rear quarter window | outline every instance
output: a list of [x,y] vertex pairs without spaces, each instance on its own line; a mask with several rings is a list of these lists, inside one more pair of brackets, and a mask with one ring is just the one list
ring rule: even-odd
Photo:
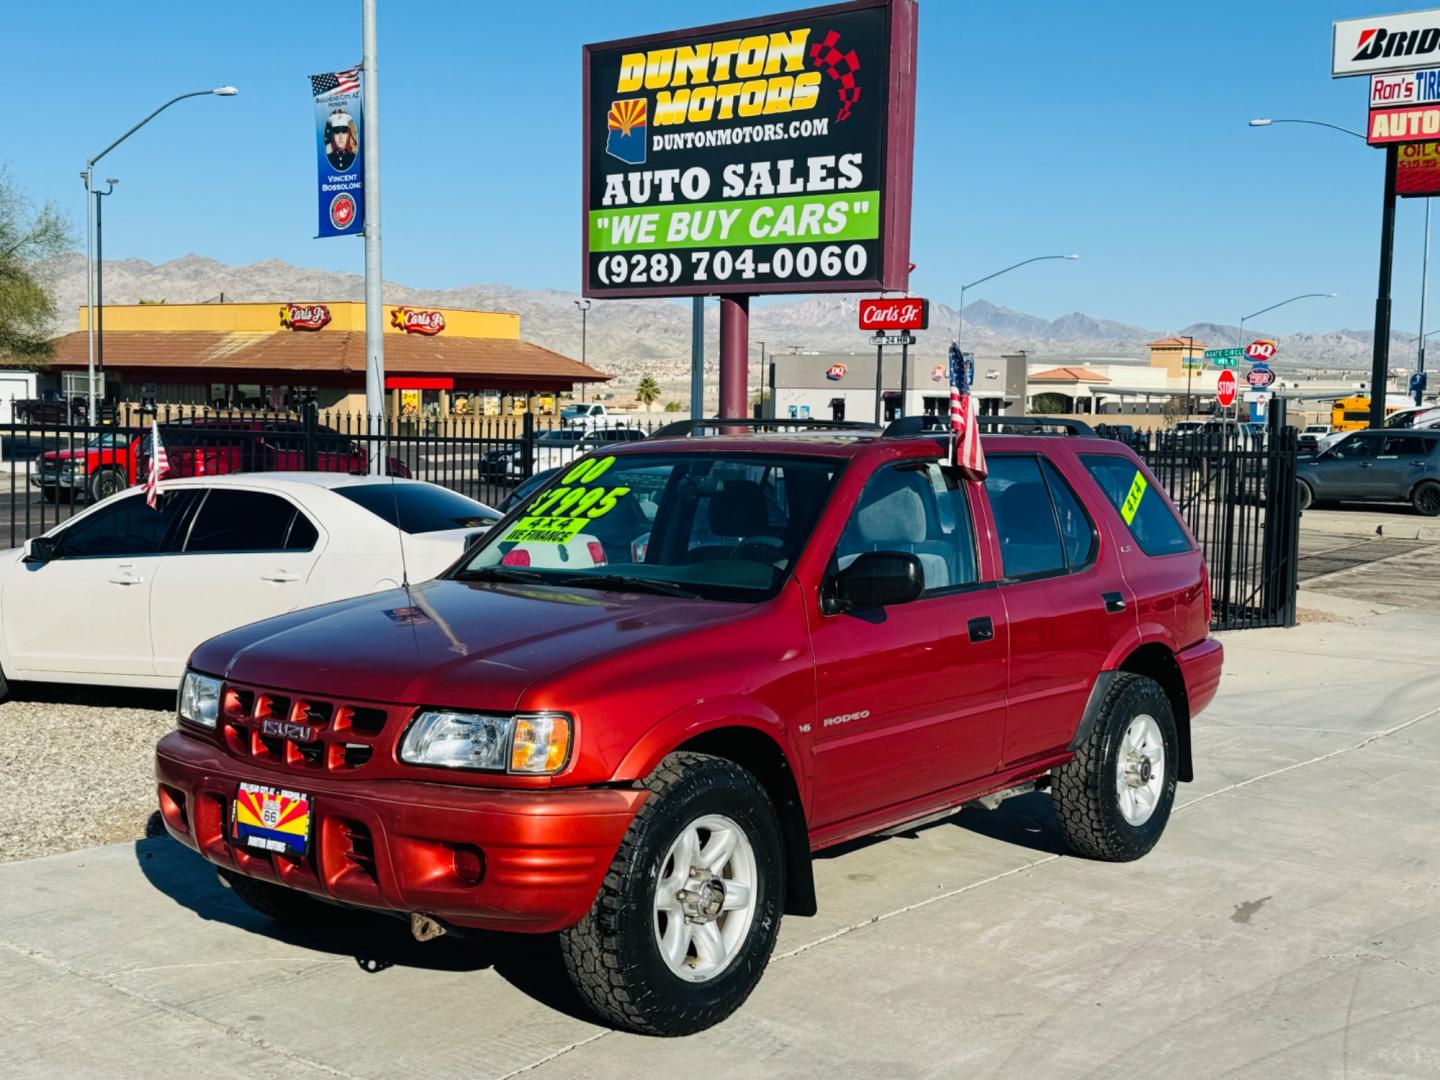
[[1191,544],[1181,525],[1155,487],[1153,481],[1129,459],[1118,455],[1081,455],[1081,461],[1115,508],[1142,552],[1150,556],[1164,556],[1191,550]]

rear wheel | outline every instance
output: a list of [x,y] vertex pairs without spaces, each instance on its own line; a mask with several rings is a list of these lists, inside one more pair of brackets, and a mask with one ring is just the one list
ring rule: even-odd
[[767,793],[754,776],[729,760],[703,754],[679,753],[668,755],[643,784],[651,793],[631,824],[588,915],[560,936],[567,971],[580,995],[601,1017],[621,1028],[653,1035],[685,1035],[719,1023],[746,1000],[761,976],[774,946],[784,902],[783,846],[775,813]]
[[293,926],[308,927],[316,926],[335,914],[335,908],[302,892],[237,874],[221,871],[221,876],[236,896],[256,911],[278,922]]
[[1297,480],[1297,498],[1298,508],[1302,511],[1310,508],[1314,502],[1314,495],[1313,490],[1308,483],[1302,480]]
[[124,475],[117,470],[111,469],[101,469],[91,479],[89,485],[90,498],[92,502],[98,502],[123,490],[126,485]]
[[1145,855],[1162,835],[1173,804],[1177,780],[1178,742],[1172,704],[1163,689],[1153,679],[1121,672],[1106,693],[1097,722],[1071,760],[1055,772],[1054,806],[1064,839],[1074,853],[1108,861],[1130,861]]
[[44,487],[40,490],[43,501],[50,503],[56,503],[59,499],[59,489],[56,487]]
[[1412,493],[1412,505],[1419,514],[1431,517],[1440,516],[1440,483],[1433,481],[1424,481],[1416,486]]

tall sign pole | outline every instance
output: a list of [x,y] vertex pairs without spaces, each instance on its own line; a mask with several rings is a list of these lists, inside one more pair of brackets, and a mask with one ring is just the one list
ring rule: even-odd
[[1398,145],[1392,144],[1385,148],[1384,188],[1380,250],[1380,262],[1375,317],[1371,383],[1370,428],[1383,428],[1384,424],[1388,381],[1388,356],[1391,321],[1391,286],[1393,262],[1396,199],[1395,186],[1398,158]]
[[733,295],[720,297],[719,378],[719,415],[723,418],[738,418],[747,416],[748,333],[749,329],[749,295]]
[[[365,274],[366,412],[372,418],[371,423],[383,423],[385,376],[383,330],[381,236],[380,139],[377,33],[376,28],[376,0],[362,0],[362,97],[366,128],[362,150],[366,212],[364,231]],[[369,466],[372,473],[383,474],[387,456],[383,451],[370,454]]]
[[704,298],[698,295],[692,298],[691,382],[691,418],[695,420],[704,419]]

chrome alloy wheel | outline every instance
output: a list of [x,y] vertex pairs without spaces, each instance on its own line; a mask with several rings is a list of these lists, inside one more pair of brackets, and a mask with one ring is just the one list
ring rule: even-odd
[[1142,826],[1150,819],[1159,801],[1165,776],[1165,749],[1159,725],[1150,714],[1140,714],[1131,721],[1121,741],[1117,757],[1116,782],[1118,804],[1123,817],[1132,826]]
[[655,891],[653,924],[657,946],[667,966],[677,976],[691,982],[705,982],[722,972],[742,949],[755,913],[757,894],[757,860],[749,839],[737,823],[721,814],[707,814],[685,825],[664,859]]

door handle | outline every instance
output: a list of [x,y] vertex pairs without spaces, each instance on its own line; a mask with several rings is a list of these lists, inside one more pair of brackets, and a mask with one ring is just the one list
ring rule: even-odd
[[1123,595],[1118,592],[1110,592],[1101,595],[1105,606],[1106,613],[1123,613],[1126,609],[1126,604]]
[[110,583],[124,586],[140,584],[143,583],[144,579],[128,571],[122,571],[112,576],[108,579]]
[[263,573],[260,578],[265,581],[279,583],[290,583],[300,581],[300,575],[290,572],[282,570],[277,570]]
[[967,626],[969,640],[973,643],[981,643],[993,640],[994,636],[994,626],[991,617],[986,616],[969,619]]
[[1369,469],[1373,467],[1373,464],[1368,462],[1359,462],[1359,468],[1364,469]]

